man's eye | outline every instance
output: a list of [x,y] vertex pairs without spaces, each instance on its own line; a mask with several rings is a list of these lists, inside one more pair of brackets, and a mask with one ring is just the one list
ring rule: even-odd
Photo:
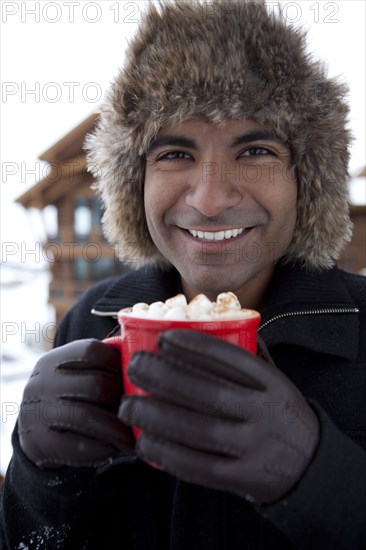
[[245,153],[241,156],[251,156],[266,155],[270,154],[270,151],[268,149],[261,147],[252,147],[243,152]]
[[157,159],[158,161],[163,160],[180,160],[191,159],[190,155],[184,152],[180,151],[173,151],[162,155]]

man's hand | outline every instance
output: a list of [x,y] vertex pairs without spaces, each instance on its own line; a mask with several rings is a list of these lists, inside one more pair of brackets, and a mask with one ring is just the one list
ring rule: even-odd
[[265,503],[274,502],[284,496],[300,478],[312,458],[317,444],[319,428],[317,417],[302,395],[286,376],[272,364],[238,347],[208,335],[186,330],[172,330],[162,334],[159,344],[161,356],[143,352],[134,356],[127,370],[132,382],[151,393],[146,397],[123,397],[119,415],[126,424],[138,426],[144,430],[138,441],[136,452],[142,459],[166,471],[180,479],[243,496],[249,500]]
[[121,366],[120,352],[114,348],[96,340],[79,340],[55,349],[45,354],[37,363],[25,388],[18,421],[18,431],[21,448],[27,457],[40,468],[53,468],[65,465],[70,466],[95,466],[104,462],[132,444],[133,440],[131,432],[116,416],[122,393]]

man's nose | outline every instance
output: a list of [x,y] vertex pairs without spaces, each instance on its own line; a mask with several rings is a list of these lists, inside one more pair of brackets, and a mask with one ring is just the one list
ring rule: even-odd
[[208,217],[214,216],[226,209],[237,205],[242,200],[242,191],[240,187],[240,178],[239,165],[230,165],[224,162],[211,161],[200,163],[195,173],[194,181],[191,180],[189,190],[186,196],[186,203]]

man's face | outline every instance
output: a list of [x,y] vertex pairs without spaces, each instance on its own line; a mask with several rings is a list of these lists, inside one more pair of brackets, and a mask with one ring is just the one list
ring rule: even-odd
[[198,292],[203,292],[212,297],[223,291],[231,290],[239,296],[246,296],[248,290],[269,281],[276,260],[283,255],[292,238],[296,220],[297,183],[291,165],[290,149],[270,129],[260,125],[253,120],[230,120],[219,126],[203,119],[191,119],[178,125],[162,128],[147,154],[144,194],[146,217],[151,236],[158,249],[179,271],[186,294],[191,297]]

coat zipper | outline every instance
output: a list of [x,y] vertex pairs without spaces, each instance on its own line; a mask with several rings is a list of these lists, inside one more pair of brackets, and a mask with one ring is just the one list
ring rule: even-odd
[[[325,314],[334,314],[339,313],[344,314],[355,313],[359,313],[359,308],[326,308],[322,309],[318,309],[289,312],[279,314],[269,319],[258,327],[258,333],[264,328],[273,322],[279,319],[289,317],[302,315]],[[118,318],[118,312],[103,312],[92,309],[91,313],[95,315],[100,316]]]
[[359,308],[327,308],[323,309],[317,309],[298,311],[282,313],[275,316],[269,319],[258,327],[258,333],[262,330],[267,326],[273,322],[279,319],[289,317],[303,315],[323,314],[350,313],[359,313]]

